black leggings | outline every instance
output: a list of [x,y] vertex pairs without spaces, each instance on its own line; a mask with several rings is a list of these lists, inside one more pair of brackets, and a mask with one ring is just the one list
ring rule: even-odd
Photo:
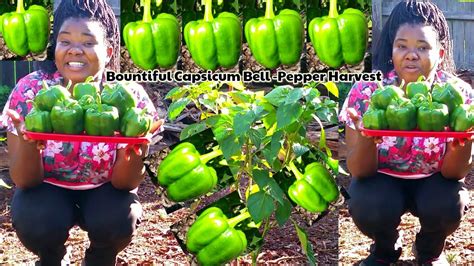
[[354,222],[361,232],[375,241],[373,253],[379,258],[391,261],[396,261],[400,255],[400,250],[395,250],[394,246],[398,237],[397,228],[404,213],[408,211],[420,219],[421,229],[417,235],[415,245],[419,261],[425,261],[438,256],[442,253],[444,247],[445,239],[457,229],[469,201],[469,195],[462,181],[448,180],[438,173],[426,178],[411,180],[396,178],[382,174],[360,180],[353,179],[349,189],[350,199],[348,203],[350,212]]
[[78,225],[87,232],[91,243],[86,252],[85,261],[87,265],[115,265],[116,255],[129,244],[136,231],[137,224],[142,212],[142,208],[135,193],[117,190],[109,182],[95,189],[81,191],[64,189],[47,183],[43,183],[31,189],[16,189],[12,202],[12,215],[13,225],[20,240],[27,249],[38,255],[42,265],[59,265],[66,251],[64,244],[69,236],[69,231],[74,225]]

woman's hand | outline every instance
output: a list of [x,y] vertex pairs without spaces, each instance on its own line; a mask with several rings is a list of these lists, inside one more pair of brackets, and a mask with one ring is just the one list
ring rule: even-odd
[[15,110],[9,109],[5,112],[10,118],[15,127],[16,130],[19,138],[19,143],[27,143],[31,145],[36,145],[37,150],[41,150],[45,149],[45,142],[41,140],[34,140],[30,139],[24,134],[25,128],[24,122],[21,120],[20,116]]
[[382,138],[380,137],[367,136],[364,132],[361,131],[362,125],[362,119],[354,108],[349,108],[348,107],[347,112],[349,115],[349,116],[353,122],[355,127],[355,131],[360,134],[360,136],[364,137],[368,139],[372,139],[375,144],[379,144],[383,142]]

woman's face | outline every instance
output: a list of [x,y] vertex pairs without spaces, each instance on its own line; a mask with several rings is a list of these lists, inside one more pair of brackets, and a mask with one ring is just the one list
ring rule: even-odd
[[395,69],[399,77],[405,81],[405,83],[416,81],[421,74],[427,78],[431,78],[435,71],[444,54],[444,51],[439,44],[437,34],[432,26],[404,24],[398,30],[392,48],[392,58]]
[[72,18],[65,21],[62,25],[59,31],[55,53],[55,63],[59,71],[65,79],[66,84],[70,81],[74,84],[82,82],[90,75],[96,78],[101,76],[109,60],[112,53],[112,48],[106,45],[105,40],[104,32],[99,23],[85,19]]

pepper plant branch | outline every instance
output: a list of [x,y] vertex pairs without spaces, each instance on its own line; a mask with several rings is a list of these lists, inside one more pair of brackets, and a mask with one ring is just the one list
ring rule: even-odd
[[205,6],[204,18],[203,19],[204,21],[209,22],[213,20],[214,19],[212,13],[212,0],[203,0],[203,3]]
[[265,17],[267,19],[271,19],[275,17],[275,15],[273,9],[273,0],[266,0],[266,4]]
[[303,175],[299,170],[294,163],[294,161],[290,161],[288,165],[288,166],[291,171],[295,176],[297,180],[299,180],[303,178]]
[[201,155],[200,158],[201,162],[204,164],[205,164],[209,161],[223,154],[221,150],[219,149],[217,149],[213,151],[206,154]]
[[338,16],[339,16],[339,14],[337,10],[337,0],[330,0],[330,4],[328,17],[330,18],[334,18]]
[[24,5],[24,1],[22,0],[18,0],[17,3],[17,7],[16,12],[19,13],[24,13],[25,11]]
[[148,23],[152,21],[153,20],[151,14],[151,0],[141,0],[143,1],[143,5],[144,9],[143,17],[142,21],[146,23]]
[[237,224],[246,219],[252,216],[250,214],[247,209],[245,211],[237,216],[236,216],[232,218],[228,219],[228,223],[231,228],[234,228]]

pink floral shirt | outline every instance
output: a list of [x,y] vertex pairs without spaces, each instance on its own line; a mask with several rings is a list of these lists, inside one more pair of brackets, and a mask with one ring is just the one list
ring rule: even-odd
[[[440,171],[446,149],[446,143],[449,139],[443,138],[401,137],[383,137],[383,142],[377,145],[378,153],[378,171],[396,177],[411,179],[423,178]],[[342,107],[339,117],[340,121],[344,122],[350,127],[355,129],[354,125],[347,112],[347,107],[352,107],[362,116],[368,108],[370,98],[372,94],[378,87],[377,83],[360,82],[354,84],[347,97]],[[470,85],[452,75],[442,71],[438,71],[435,76],[435,83],[456,82],[465,96],[466,104],[472,103],[474,98],[474,93]],[[394,70],[387,75],[383,81],[384,85],[394,84],[398,78]]]
[[[105,143],[73,142],[51,141],[46,141],[46,147],[42,152],[43,161],[45,176],[45,182],[70,189],[82,190],[94,188],[110,181],[111,176],[116,157],[116,153],[117,149],[125,147],[125,144]],[[19,81],[9,97],[0,120],[1,125],[7,128],[7,131],[17,135],[16,130],[10,118],[5,113],[7,109],[12,109],[17,111],[21,116],[23,120],[32,107],[32,103],[27,103],[27,100],[33,100],[38,91],[42,88],[42,80],[45,80],[49,86],[62,83],[62,78],[58,71],[52,75],[39,71],[28,74]],[[153,116],[154,120],[158,120],[158,114],[152,102],[143,88],[139,84],[135,84],[131,87],[138,101],[137,107],[142,108],[146,108],[148,113]]]

